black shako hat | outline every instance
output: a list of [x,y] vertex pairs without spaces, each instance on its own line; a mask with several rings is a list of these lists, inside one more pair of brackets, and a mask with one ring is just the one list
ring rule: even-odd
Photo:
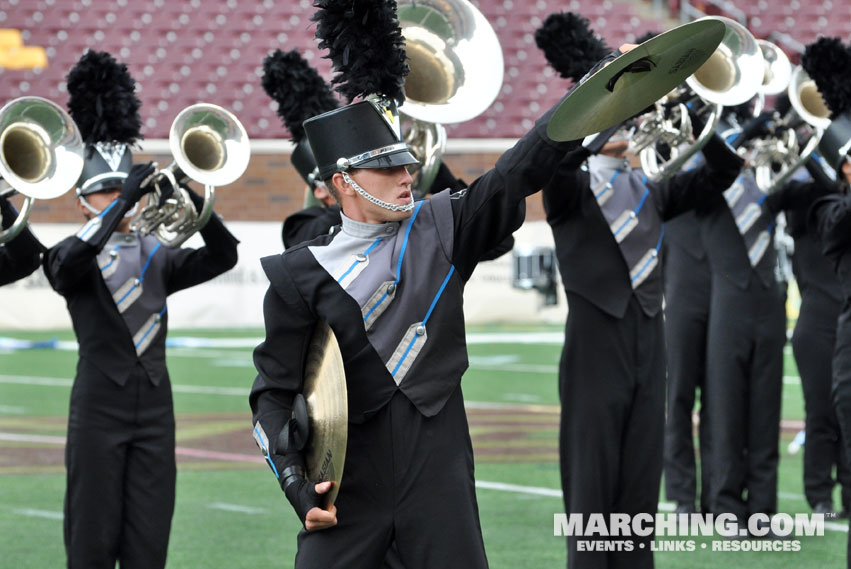
[[105,190],[122,186],[132,166],[132,153],[130,148],[140,137],[141,119],[139,115],[140,102],[135,93],[136,84],[125,64],[117,62],[109,53],[90,50],[83,54],[67,76],[67,88],[69,95],[68,107],[69,113],[79,127],[86,146],[84,167],[77,183],[77,196],[83,196]]
[[841,168],[842,162],[851,150],[851,111],[846,111],[834,118],[825,130],[821,139],[818,145],[819,152],[836,173],[837,179],[842,179]]
[[291,155],[291,162],[293,166],[308,186],[313,189],[318,178],[317,177],[317,165],[313,152],[307,139],[305,138],[295,146]]
[[392,103],[388,105],[383,101],[369,99],[348,105],[305,120],[303,126],[319,169],[318,178],[325,181],[337,172],[344,172],[351,168],[384,168],[419,163],[399,135],[399,120]]
[[121,187],[131,168],[133,163],[132,153],[128,145],[121,143],[112,144],[106,143],[95,143],[87,146],[84,165],[81,175],[77,184],[77,196],[83,196],[102,191]]
[[851,146],[851,86],[849,74],[851,63],[851,46],[843,44],[839,37],[822,37],[807,46],[801,58],[801,65],[815,83],[822,98],[830,112],[831,123],[825,130],[818,146],[819,152],[830,166],[835,170],[837,179],[842,180],[841,165]]

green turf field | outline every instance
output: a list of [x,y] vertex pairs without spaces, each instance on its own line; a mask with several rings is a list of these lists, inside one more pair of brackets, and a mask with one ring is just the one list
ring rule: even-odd
[[[205,347],[168,349],[177,418],[178,488],[168,565],[170,569],[226,569],[292,566],[298,521],[252,442],[247,396],[254,375],[250,348]],[[501,333],[500,343],[469,343],[471,367],[463,383],[475,453],[480,513],[488,555],[493,569],[565,567],[565,538],[553,537],[553,514],[564,512],[559,493],[557,450],[558,413],[556,381],[560,328],[490,326],[470,329],[473,333]],[[75,352],[53,348],[0,352],[0,567],[19,569],[50,569],[64,566],[61,513],[64,490],[62,447]],[[846,522],[831,522],[824,536],[801,539],[798,552],[712,552],[712,539],[697,539],[694,552],[657,552],[657,568],[746,567],[751,569],[844,567]],[[781,446],[779,509],[790,514],[809,511],[802,494],[801,453],[791,455],[786,450],[803,415],[801,389],[791,357],[788,353],[783,402],[784,431]],[[172,330],[169,337],[202,336],[208,338],[259,338],[261,331],[192,332]],[[0,337],[40,340],[74,340],[71,334],[0,332]],[[518,343],[528,333],[545,333],[543,343]],[[662,501],[662,512],[672,507]]]

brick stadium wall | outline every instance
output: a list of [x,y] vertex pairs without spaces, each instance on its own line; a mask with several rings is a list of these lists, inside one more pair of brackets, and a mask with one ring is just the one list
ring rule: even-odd
[[[227,221],[280,221],[303,207],[305,185],[293,167],[288,153],[269,154],[254,152],[247,170],[236,183],[216,189],[216,209]],[[76,208],[73,190],[60,197],[50,200],[36,200],[30,220],[35,223],[48,222],[78,223],[82,221],[82,215]],[[448,154],[443,158],[454,174],[469,183],[494,165],[500,154],[496,153]],[[542,220],[544,216],[539,193],[527,199],[527,220]],[[135,163],[155,159],[162,168],[171,161],[170,155],[164,154],[153,155],[138,152],[133,155]],[[199,184],[191,184],[196,191],[201,191]],[[20,207],[20,196],[12,200]]]

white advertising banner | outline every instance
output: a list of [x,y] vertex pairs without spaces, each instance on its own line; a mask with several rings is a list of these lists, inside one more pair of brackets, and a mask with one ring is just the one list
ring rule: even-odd
[[[228,222],[227,226],[239,240],[239,262],[234,269],[206,283],[171,295],[168,300],[169,324],[170,328],[259,328],[263,326],[262,302],[269,283],[260,265],[259,258],[282,252],[281,224],[270,222]],[[523,322],[563,322],[566,312],[563,291],[558,283],[558,305],[543,306],[543,296],[536,291],[512,289],[512,253],[507,253],[497,260],[481,263],[467,285],[465,295],[465,315],[468,323]],[[22,280],[0,288],[0,330],[40,330],[69,329],[71,325],[64,299],[52,290],[40,268],[36,273]],[[526,223],[515,234],[516,247],[552,247],[552,235],[545,221]],[[51,246],[79,229],[77,224],[33,224],[32,229],[45,246]],[[198,248],[204,241],[196,234],[183,245]]]

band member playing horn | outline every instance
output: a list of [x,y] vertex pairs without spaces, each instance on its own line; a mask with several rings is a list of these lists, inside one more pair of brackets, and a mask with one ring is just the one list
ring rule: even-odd
[[[624,126],[587,139],[583,146],[566,156],[543,191],[545,211],[555,239],[555,248],[569,307],[559,374],[559,390],[561,403],[560,454],[565,507],[568,514],[656,514],[663,459],[663,431],[665,411],[665,343],[662,312],[662,282],[659,255],[664,233],[663,222],[703,203],[732,182],[743,163],[717,136],[706,145],[707,165],[660,182],[649,182],[641,170],[632,170],[626,157],[629,126]],[[585,18],[563,13],[550,15],[536,34],[536,40],[555,69],[564,76],[579,79],[587,70],[578,57],[559,58],[574,51],[593,55],[599,48]],[[577,546],[578,537],[568,537],[568,567],[653,567],[653,554],[647,542],[630,551],[588,552]]]
[[[69,568],[113,568],[117,562],[124,568],[164,568],[175,496],[175,430],[171,386],[165,360],[165,342],[168,320],[167,295],[204,282],[232,268],[237,260],[237,241],[214,214],[200,231],[206,246],[199,249],[163,247],[154,236],[143,236],[128,229],[139,199],[151,189],[146,180],[155,170],[151,163],[133,165],[130,147],[139,137],[140,120],[134,79],[109,53],[88,51],[68,74],[69,109],[87,143],[85,167],[77,185],[78,207],[88,222],[74,235],[63,240],[45,253],[44,268],[52,287],[65,297],[79,345],[80,356],[71,396],[66,455],[67,481],[65,517],[65,543]],[[200,209],[204,199],[187,189],[196,209]]]
[[[834,171],[839,192],[817,199],[809,209],[808,225],[820,238],[821,250],[833,266],[843,292],[842,308],[837,323],[835,347],[832,360],[832,400],[841,432],[846,466],[850,466],[851,448],[851,351],[851,279],[849,269],[851,262],[851,184],[851,99],[847,93],[849,47],[838,38],[822,38],[807,46],[801,62],[815,82],[824,102],[829,109],[831,121],[819,144],[819,152]],[[847,567],[851,569],[851,535],[849,535],[846,555]]]
[[[14,282],[33,273],[41,265],[41,255],[45,248],[32,233],[29,227],[25,227],[20,233],[8,242],[0,244],[0,286]],[[5,196],[0,195],[0,215],[2,215],[2,230],[8,229],[18,217],[18,212]]]

